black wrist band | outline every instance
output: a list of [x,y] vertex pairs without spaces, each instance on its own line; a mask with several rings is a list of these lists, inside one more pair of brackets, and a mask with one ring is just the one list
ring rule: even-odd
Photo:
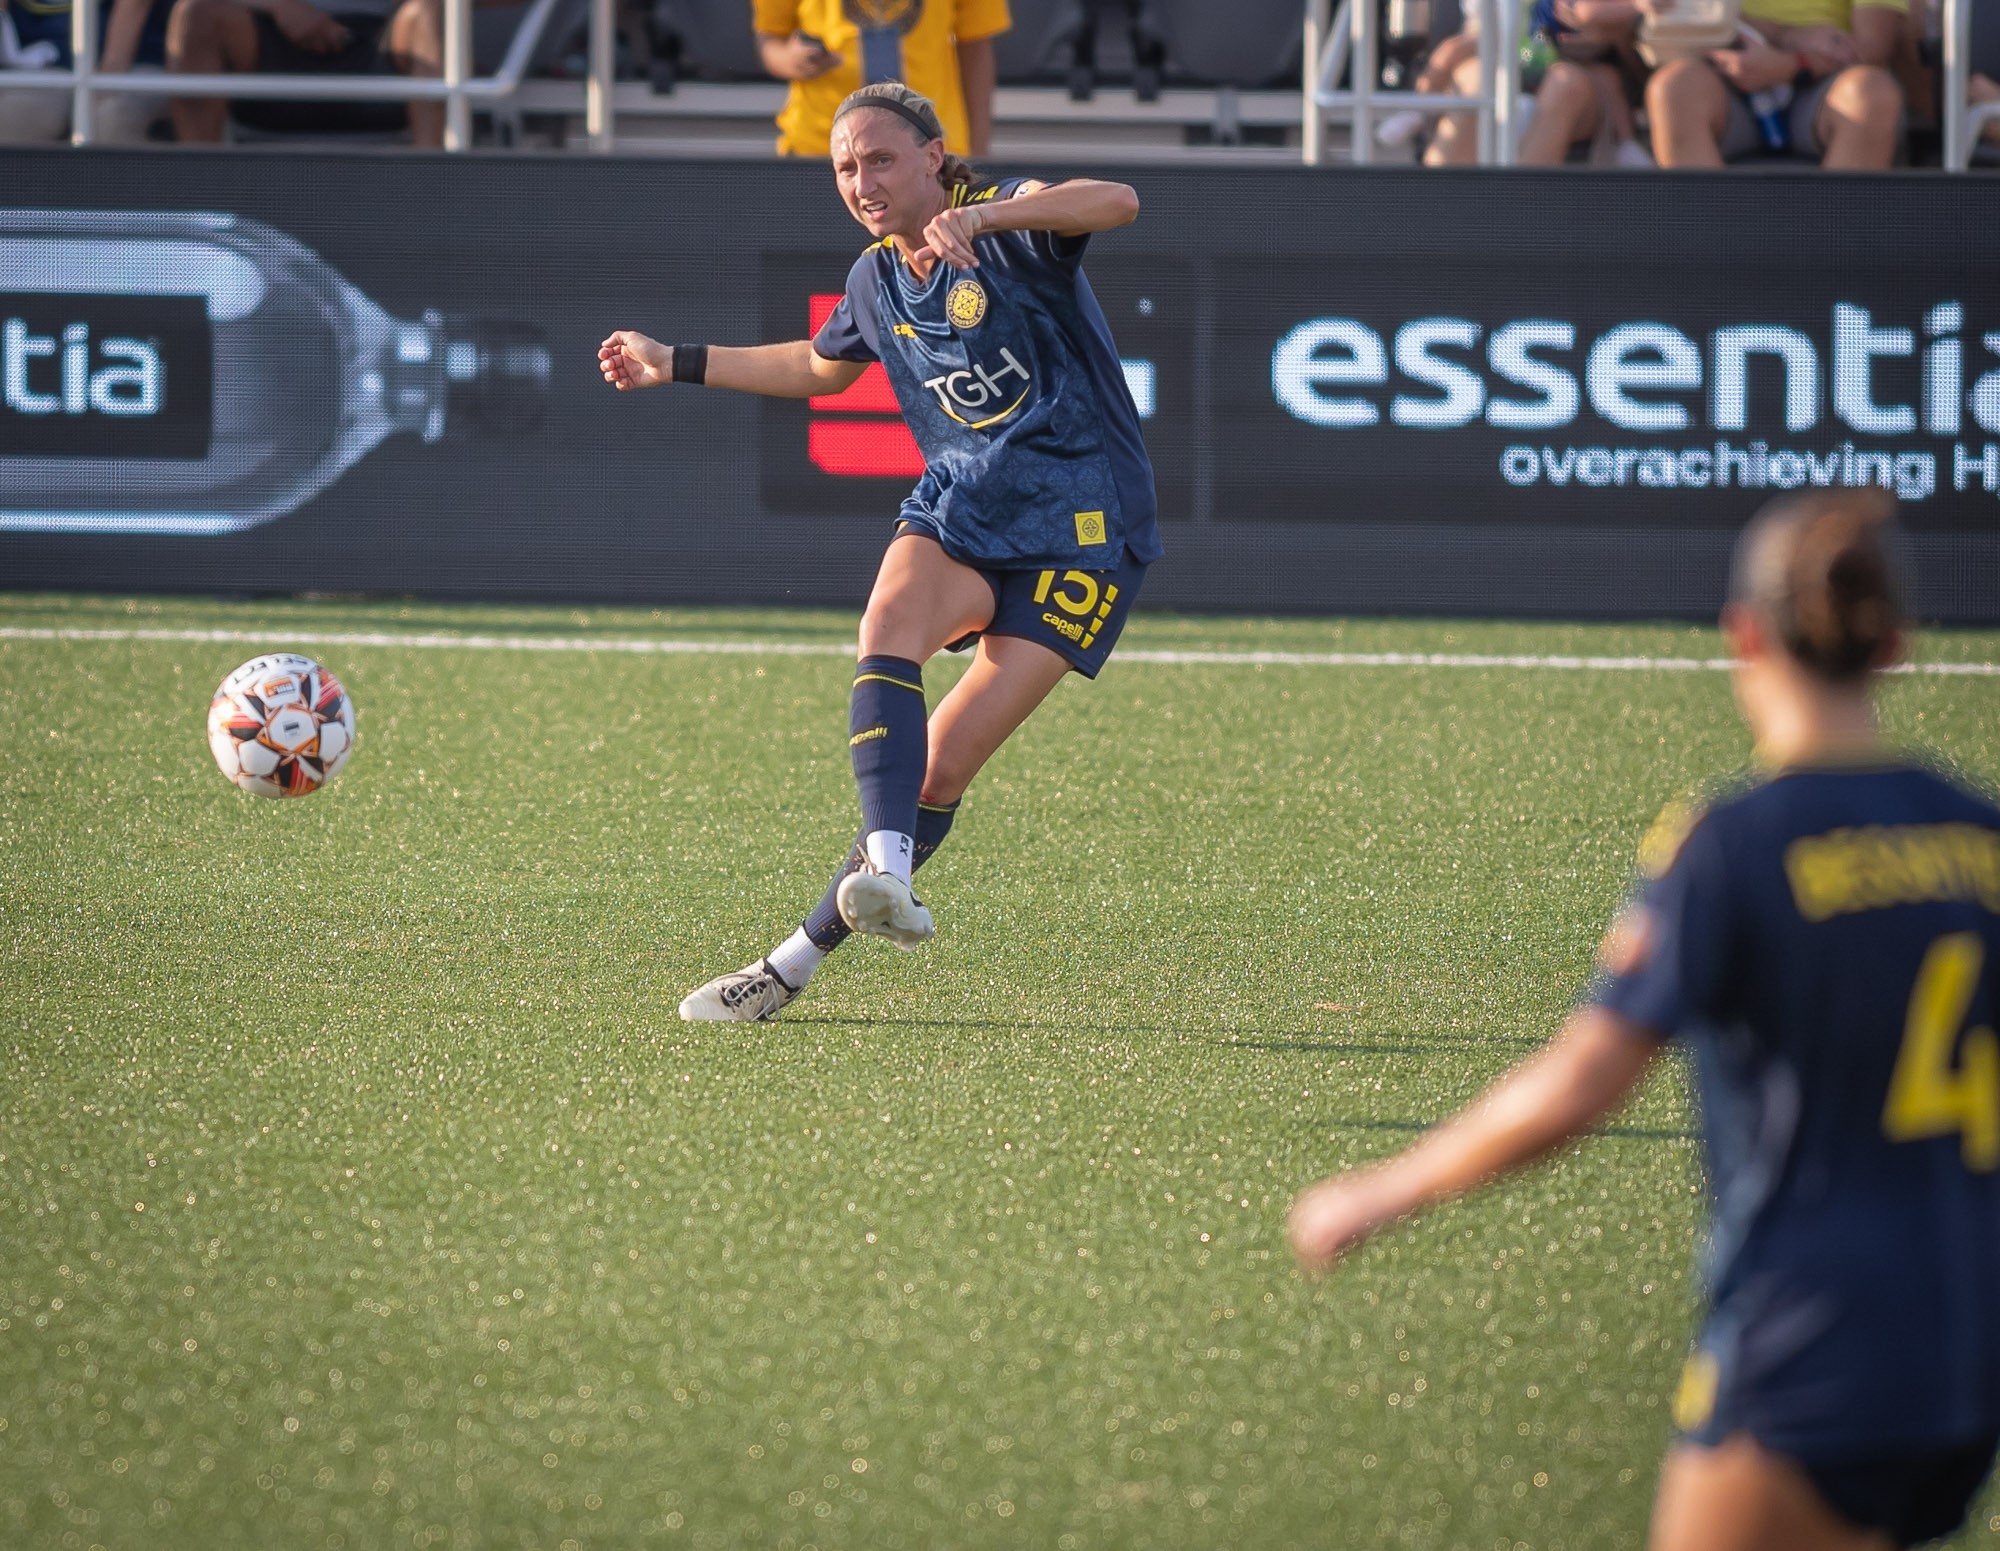
[[703,344],[686,344],[672,346],[672,382],[702,385],[705,381],[709,346]]

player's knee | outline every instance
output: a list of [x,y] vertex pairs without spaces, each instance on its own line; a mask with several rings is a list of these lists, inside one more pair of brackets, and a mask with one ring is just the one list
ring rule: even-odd
[[858,657],[895,656],[900,657],[908,655],[902,649],[906,633],[892,614],[878,614],[872,611],[863,619],[858,636]]
[[1854,66],[1843,72],[1835,79],[1827,98],[1828,107],[1843,119],[1860,126],[1875,130],[1892,130],[1903,112],[1903,96],[1900,86],[1887,71],[1875,66]]
[[860,656],[894,656],[920,661],[926,653],[919,643],[923,622],[920,611],[897,593],[885,597],[871,598],[860,625],[858,646]]
[[223,13],[234,9],[233,0],[180,0],[171,8],[167,28],[167,42],[170,58],[211,42],[219,37],[228,18]]
[[956,803],[962,798],[970,783],[971,773],[937,767],[933,753],[933,764],[927,771],[919,796],[919,803],[935,807],[949,806]]
[[1719,79],[1713,69],[1703,60],[1687,58],[1669,62],[1658,69],[1648,82],[1646,88],[1647,105],[1652,115],[1678,117],[1700,113],[1720,98],[1721,90]]
[[441,0],[403,0],[391,18],[388,32],[390,52],[396,67],[404,73],[421,74],[435,69],[441,52],[443,30]]
[[978,769],[978,763],[968,758],[963,750],[955,747],[949,736],[941,738],[934,735],[928,748],[926,770],[919,798],[920,802],[935,806],[949,805],[958,801],[969,786]]
[[1586,69],[1568,61],[1559,61],[1550,66],[1535,96],[1537,112],[1554,111],[1573,113],[1596,103],[1596,89]]

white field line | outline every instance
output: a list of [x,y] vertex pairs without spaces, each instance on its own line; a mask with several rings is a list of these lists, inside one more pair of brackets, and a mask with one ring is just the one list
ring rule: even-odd
[[[643,655],[852,656],[853,648],[845,644],[711,641],[660,638],[546,637],[292,630],[218,630],[139,628],[0,627],[0,640],[228,642],[253,643],[275,650],[292,645],[574,653],[597,652]],[[1174,665],[1514,669],[1574,671],[1715,671],[1732,666],[1723,658],[1446,653],[1130,649],[1115,652],[1111,662]],[[1934,662],[1904,665],[1891,671],[1926,675],[2000,677],[2000,662]]]

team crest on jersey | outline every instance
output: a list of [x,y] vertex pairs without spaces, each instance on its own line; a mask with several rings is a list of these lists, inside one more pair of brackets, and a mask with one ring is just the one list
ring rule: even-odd
[[923,13],[923,0],[845,0],[844,9],[850,21],[863,29],[889,29],[906,34],[917,24]]
[[987,297],[982,287],[975,280],[961,279],[953,285],[947,296],[946,309],[948,319],[956,329],[967,330],[977,326],[985,317],[987,310]]

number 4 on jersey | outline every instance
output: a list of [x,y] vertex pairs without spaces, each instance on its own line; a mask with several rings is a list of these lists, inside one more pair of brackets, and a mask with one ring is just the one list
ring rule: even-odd
[[1964,1165],[1978,1173],[2000,1169],[2000,1042],[1992,1028],[1980,1027],[1967,1032],[1957,1066],[1952,1060],[1959,1032],[1972,1005],[1984,961],[1984,945],[1976,932],[1940,936],[1929,948],[1914,983],[1903,1040],[1892,1075],[1883,1116],[1883,1131],[1893,1141],[1908,1141],[1960,1133]]

